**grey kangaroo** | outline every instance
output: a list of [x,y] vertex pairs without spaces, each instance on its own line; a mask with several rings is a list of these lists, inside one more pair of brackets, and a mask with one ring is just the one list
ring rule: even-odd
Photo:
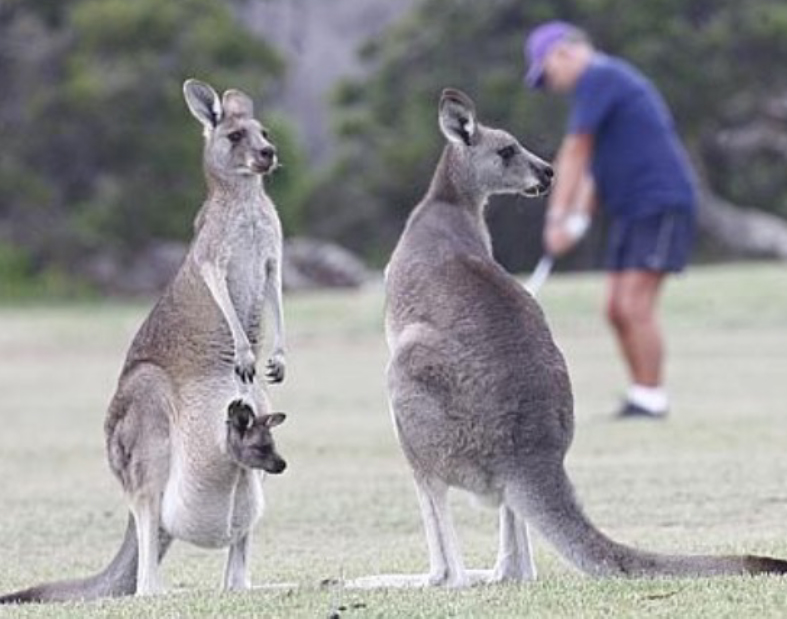
[[[626,577],[777,573],[787,572],[786,561],[754,556],[672,556],[645,552],[613,542],[591,523],[580,508],[564,468],[564,458],[573,435],[573,399],[566,366],[537,303],[493,258],[483,210],[492,194],[513,193],[535,196],[549,190],[553,173],[549,165],[529,152],[511,134],[479,124],[473,103],[463,92],[447,89],[439,102],[439,125],[448,140],[426,196],[413,211],[387,268],[386,334],[391,356],[386,376],[396,433],[414,474],[430,558],[428,576],[381,576],[356,580],[356,586],[466,585],[481,581],[528,581],[536,578],[527,526],[531,523],[569,560],[589,575]],[[499,554],[494,571],[474,572],[464,569],[446,499],[449,487],[462,488],[499,508]]]
[[276,450],[269,430],[284,420],[283,414],[269,414],[270,405],[255,375],[255,361],[261,347],[263,304],[269,304],[274,317],[273,353],[268,363],[268,378],[275,383],[284,379],[285,362],[281,283],[281,227],[274,205],[265,193],[261,177],[276,168],[278,156],[263,127],[253,117],[252,99],[238,90],[228,90],[221,99],[209,85],[190,79],[183,86],[188,109],[204,125],[204,168],[209,193],[195,221],[195,234],[183,265],[134,337],[107,414],[105,430],[109,464],[125,491],[131,510],[121,548],[104,572],[90,578],[41,585],[2,597],[0,603],[38,602],[153,593],[159,589],[158,566],[174,538],[209,548],[230,547],[224,577],[224,589],[241,589],[249,587],[248,562],[252,530],[263,511],[262,472],[280,473],[286,466]]

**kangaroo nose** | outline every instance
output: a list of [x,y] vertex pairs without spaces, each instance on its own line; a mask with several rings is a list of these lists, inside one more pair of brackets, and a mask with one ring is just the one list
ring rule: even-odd
[[535,171],[538,178],[539,182],[548,187],[551,183],[554,176],[554,172],[553,168],[549,165],[536,167]]
[[270,146],[266,146],[258,150],[258,154],[261,158],[266,159],[272,159],[276,156],[276,151],[274,147]]
[[266,466],[266,471],[272,474],[280,474],[285,470],[287,466],[286,461],[280,458],[271,463],[267,468]]

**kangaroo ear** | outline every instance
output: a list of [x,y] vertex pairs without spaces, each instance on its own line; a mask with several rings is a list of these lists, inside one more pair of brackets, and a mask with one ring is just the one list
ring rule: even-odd
[[254,413],[250,406],[240,400],[236,400],[231,402],[228,408],[228,417],[227,422],[241,432],[244,432],[251,427],[255,418]]
[[254,112],[252,99],[241,91],[232,89],[224,92],[222,99],[222,108],[225,115],[229,117],[248,118],[252,118]]
[[286,415],[283,413],[274,413],[269,415],[265,415],[263,418],[265,424],[268,428],[272,428],[282,424],[286,420]]
[[477,130],[476,113],[474,102],[465,94],[457,89],[447,88],[442,93],[439,105],[439,125],[446,138],[456,143],[460,143],[469,146],[474,142]]
[[203,82],[193,79],[187,79],[183,85],[183,91],[186,102],[193,116],[203,124],[206,129],[210,130],[214,129],[221,120],[223,115],[221,102],[215,90],[209,85]]

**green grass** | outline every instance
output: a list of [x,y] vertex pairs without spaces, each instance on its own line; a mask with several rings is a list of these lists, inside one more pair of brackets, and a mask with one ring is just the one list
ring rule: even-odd
[[[776,578],[728,578],[713,580],[593,581],[575,572],[538,539],[539,582],[523,586],[496,586],[462,590],[349,592],[320,582],[381,572],[424,572],[428,565],[411,478],[391,431],[383,380],[386,353],[381,325],[382,295],[376,287],[365,292],[295,296],[286,300],[290,340],[289,375],[285,385],[271,390],[275,407],[290,414],[277,433],[280,449],[291,465],[284,475],[266,480],[267,513],[257,530],[253,559],[254,582],[297,582],[298,590],[228,595],[218,593],[224,554],[176,544],[163,566],[168,588],[185,591],[153,598],[0,610],[0,616],[133,617],[325,617],[338,608],[342,617],[781,617],[787,615],[787,580]],[[787,270],[771,264],[697,269],[669,284],[665,301],[670,353],[668,369],[675,413],[667,423],[616,423],[608,419],[625,384],[616,350],[601,316],[603,281],[596,276],[555,277],[543,288],[542,303],[571,368],[577,404],[577,431],[568,466],[587,511],[598,525],[620,541],[667,552],[755,552],[787,556]],[[109,304],[0,308],[0,590],[98,571],[117,548],[127,516],[122,496],[105,463],[102,422],[128,343],[148,306]],[[456,494],[454,506],[466,561],[472,567],[490,567],[494,560],[496,515]]]

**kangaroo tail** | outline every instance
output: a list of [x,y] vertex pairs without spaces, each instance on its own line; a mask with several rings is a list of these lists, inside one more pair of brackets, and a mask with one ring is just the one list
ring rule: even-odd
[[[71,600],[89,600],[104,597],[116,597],[136,593],[138,551],[135,522],[130,514],[124,538],[120,548],[108,566],[99,574],[86,578],[43,584],[8,594],[0,597],[0,604],[38,603],[47,602],[61,602]],[[172,540],[167,534],[160,532],[159,561],[163,556]]]
[[560,463],[550,478],[555,481],[547,486],[521,487],[521,484],[511,484],[506,488],[505,499],[510,508],[524,519],[533,523],[562,556],[588,574],[599,577],[709,576],[726,575],[787,574],[787,561],[773,558],[748,555],[734,556],[671,555],[646,552],[613,541],[595,527],[584,513],[575,497],[573,487]]

